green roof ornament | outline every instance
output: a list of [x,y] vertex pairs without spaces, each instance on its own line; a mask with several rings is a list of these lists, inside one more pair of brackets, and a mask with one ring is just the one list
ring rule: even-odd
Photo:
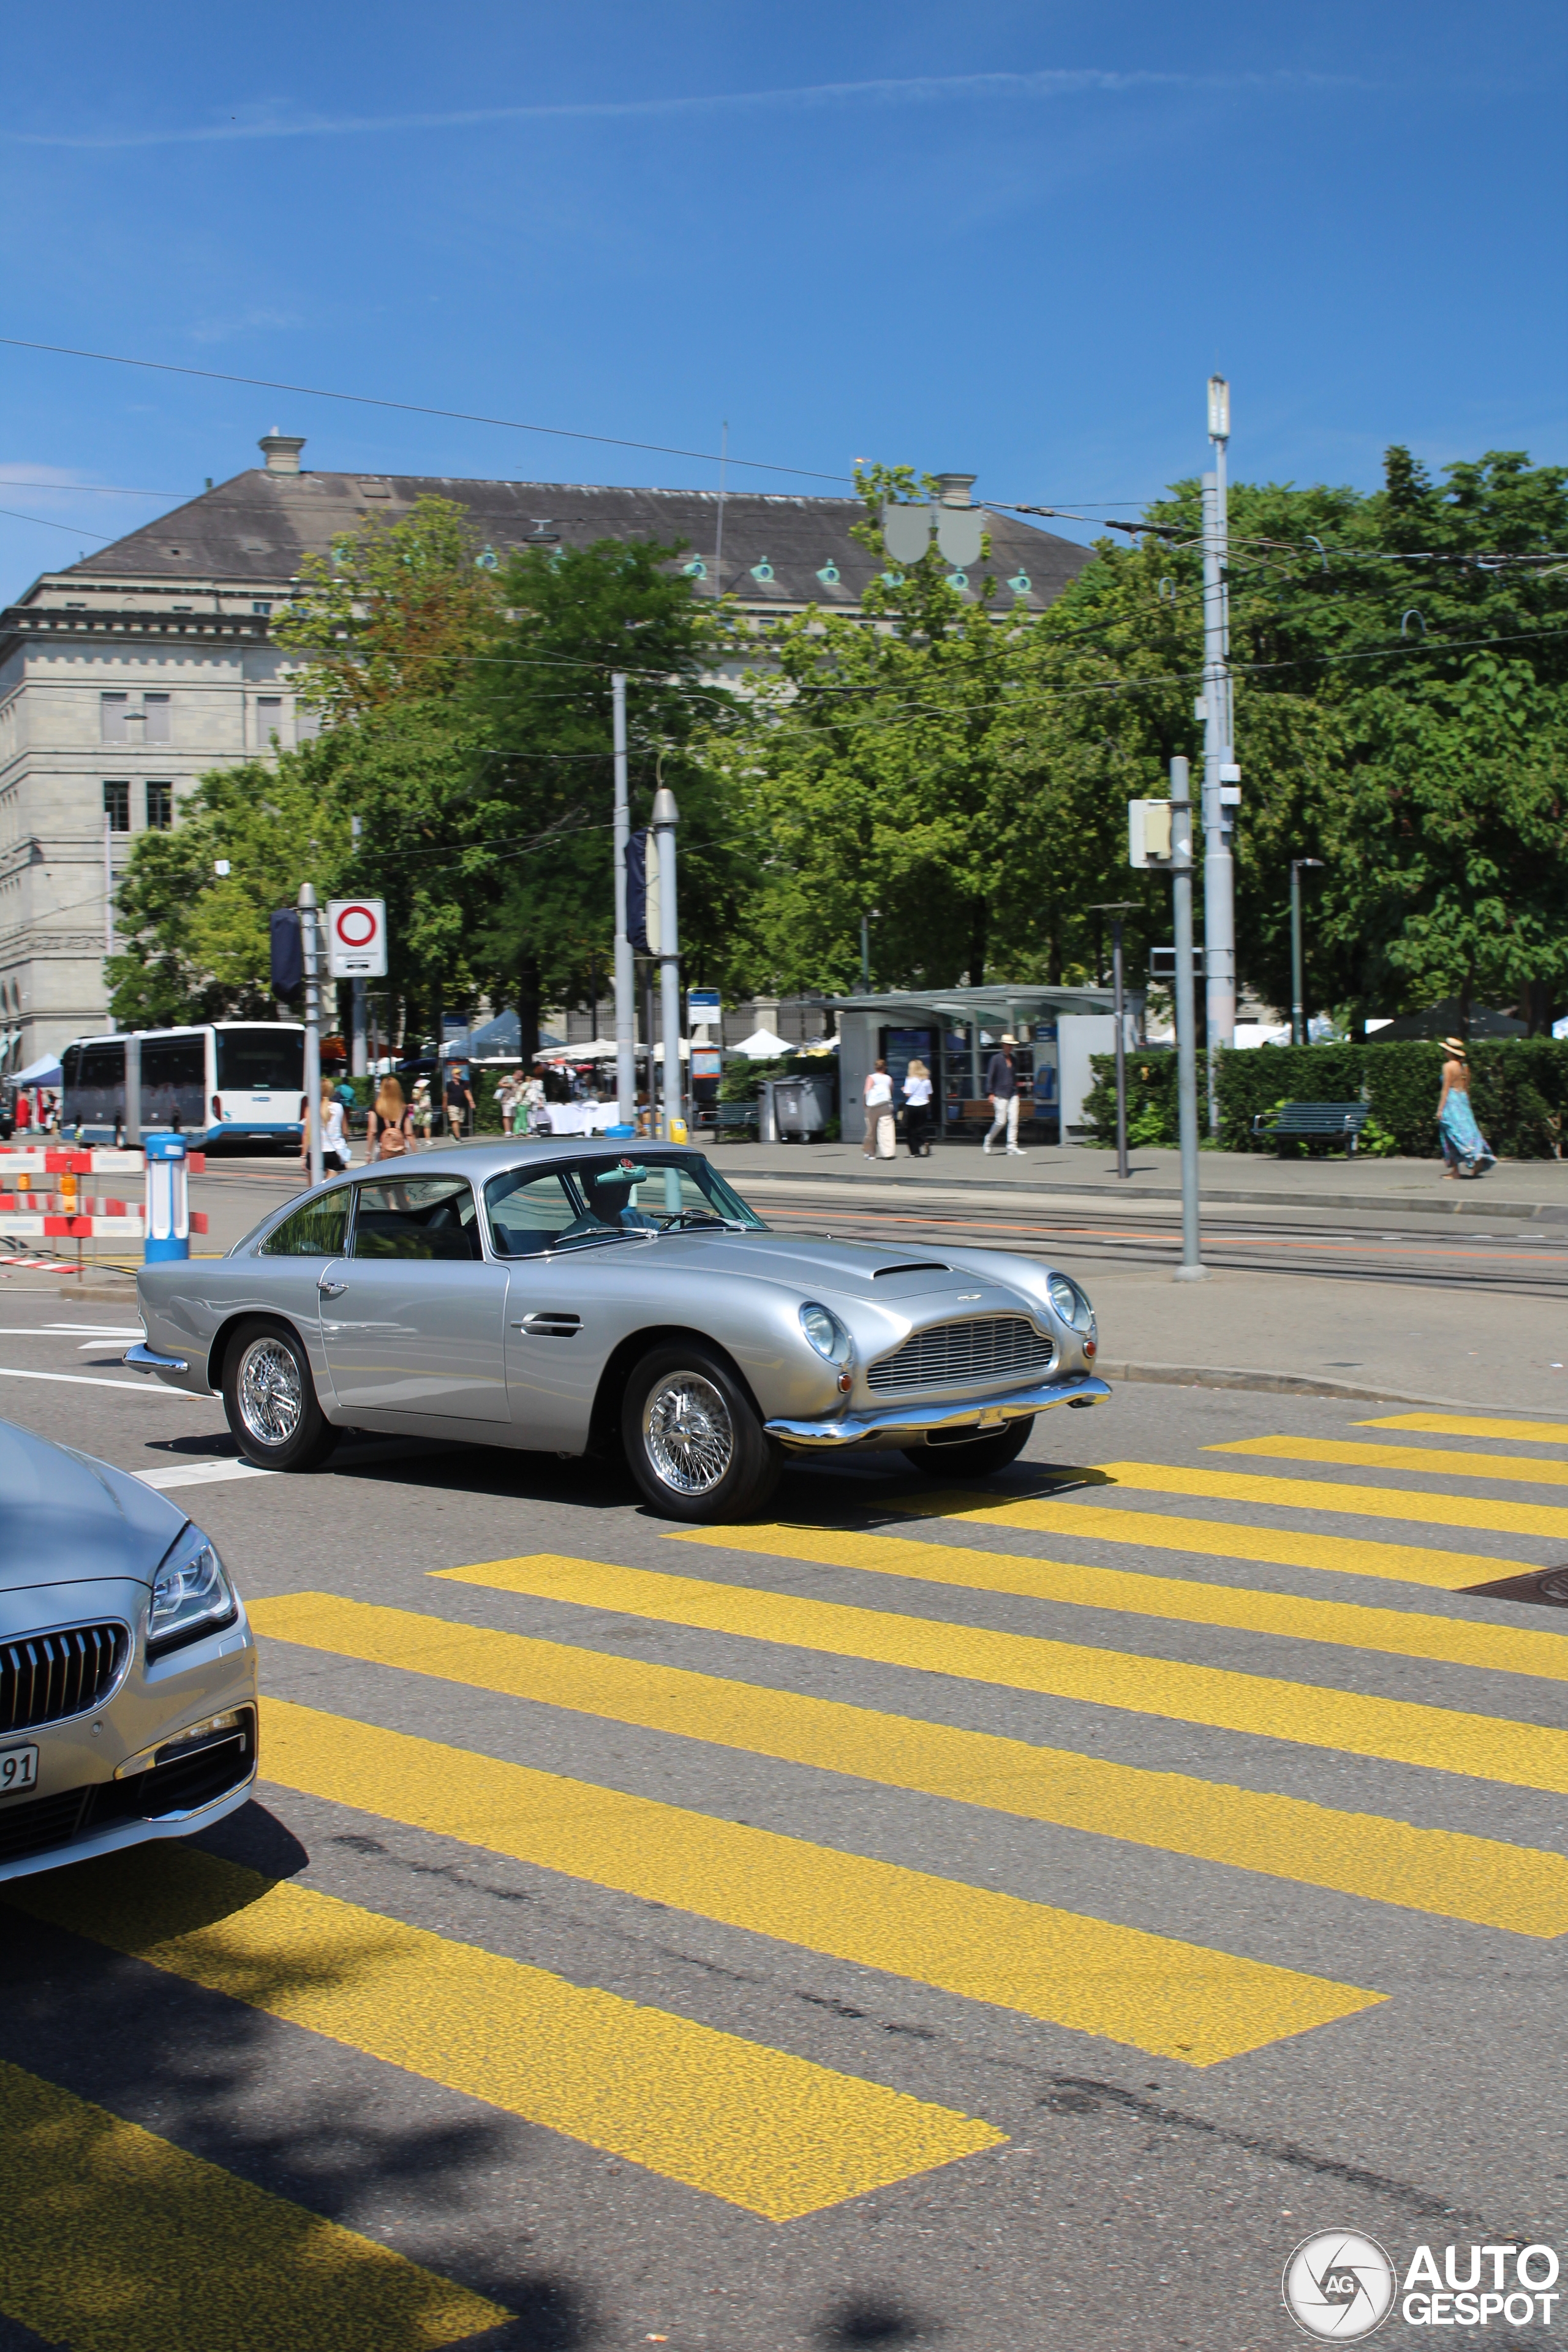
[[751,575],[760,583],[773,582],[774,576],[773,568],[769,561],[764,557],[752,567]]
[[1021,597],[1028,594],[1033,587],[1030,576],[1025,572],[1021,570],[1010,577],[1006,583],[1016,595]]
[[835,562],[830,556],[826,562],[818,570],[816,576],[826,585],[835,586],[840,583],[841,574]]

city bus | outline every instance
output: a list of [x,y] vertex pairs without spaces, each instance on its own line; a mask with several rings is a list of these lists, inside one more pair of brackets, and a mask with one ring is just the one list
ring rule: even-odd
[[89,1143],[110,1143],[151,1130],[179,1129],[195,1150],[300,1149],[304,1027],[295,1023],[221,1022],[77,1039],[62,1052],[61,1134]]

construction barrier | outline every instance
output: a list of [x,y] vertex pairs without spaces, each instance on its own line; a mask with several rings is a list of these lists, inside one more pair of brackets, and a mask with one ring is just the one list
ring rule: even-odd
[[[22,1176],[50,1175],[143,1175],[145,1161],[142,1150],[105,1147],[39,1147],[0,1144],[0,1184]],[[207,1162],[205,1153],[188,1153],[184,1163],[189,1173],[205,1173]]]

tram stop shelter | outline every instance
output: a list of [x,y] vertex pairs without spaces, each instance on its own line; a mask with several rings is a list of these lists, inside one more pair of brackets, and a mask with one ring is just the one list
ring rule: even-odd
[[[939,1135],[949,1140],[973,1139],[991,1123],[991,1107],[984,1089],[988,1065],[1004,1034],[1012,1034],[1021,1103],[1020,1125],[1031,1128],[1035,1140],[1074,1141],[1084,1132],[1083,1103],[1093,1083],[1089,1055],[1115,1051],[1114,993],[1110,987],[998,985],[850,995],[833,1000],[838,1034],[841,1134],[846,1140],[864,1139],[864,1082],[879,1059],[885,1060],[901,1106],[901,1082],[912,1059],[923,1059],[931,1074]],[[1128,1050],[1136,1046],[1143,1015],[1143,992],[1124,993],[1124,1021]]]

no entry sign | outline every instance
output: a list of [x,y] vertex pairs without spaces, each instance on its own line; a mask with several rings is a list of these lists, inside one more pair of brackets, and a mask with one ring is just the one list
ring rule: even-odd
[[329,974],[332,979],[382,977],[387,971],[384,902],[375,898],[329,902],[326,911]]

